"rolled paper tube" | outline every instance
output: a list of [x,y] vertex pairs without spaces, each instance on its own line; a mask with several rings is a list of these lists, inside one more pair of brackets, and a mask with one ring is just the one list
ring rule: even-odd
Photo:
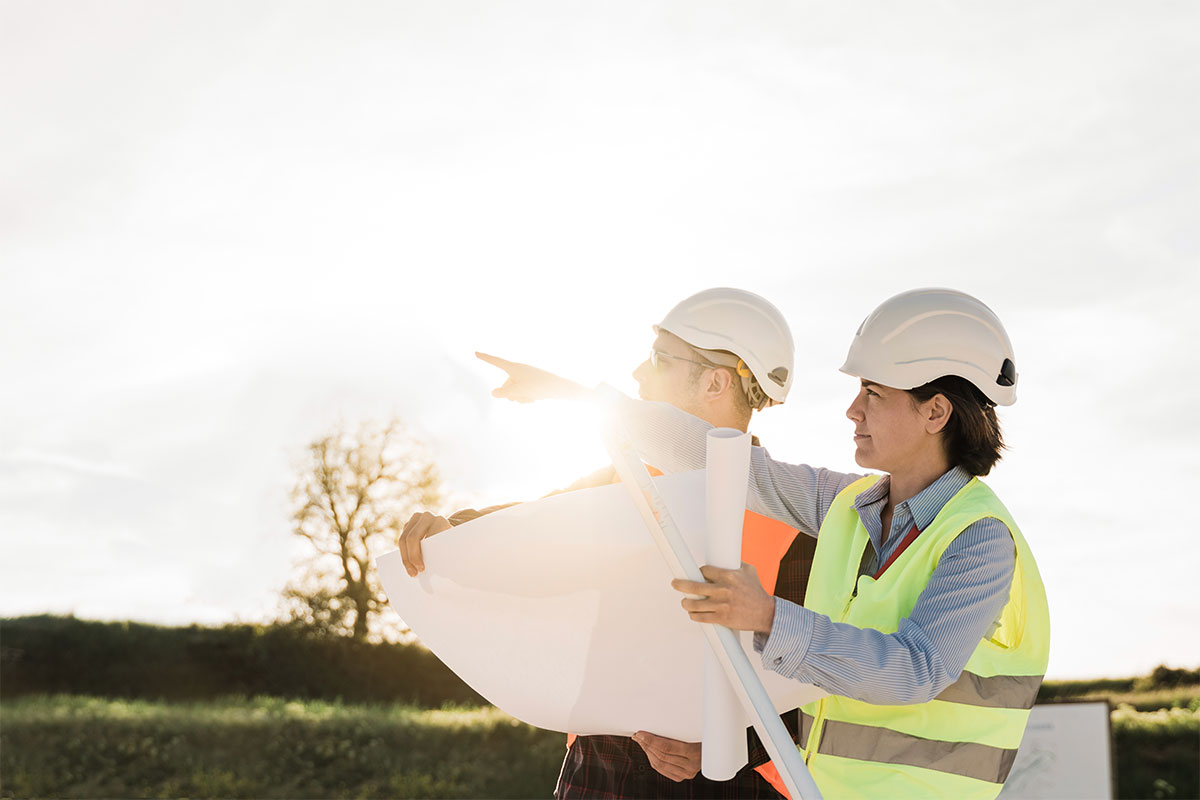
[[[708,432],[706,466],[706,545],[705,560],[707,564],[727,569],[740,568],[750,452],[750,434],[730,428],[716,428]],[[748,760],[745,730],[749,722],[738,698],[714,652],[706,648],[704,659],[702,726],[703,740],[701,772],[709,779],[722,781],[732,779]]]
[[[763,685],[754,671],[737,635],[728,628],[716,625],[700,625],[705,637],[779,773],[792,800],[822,800],[822,796]],[[632,497],[641,517],[673,575],[695,581],[703,581],[701,573],[659,493],[624,432],[615,424],[606,431],[605,443],[617,472]]]

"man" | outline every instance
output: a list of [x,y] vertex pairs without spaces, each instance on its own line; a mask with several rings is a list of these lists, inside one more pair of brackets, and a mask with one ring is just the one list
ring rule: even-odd
[[[779,311],[762,297],[741,290],[722,288],[703,291],[681,302],[654,328],[656,335],[649,358],[634,370],[641,399],[667,403],[717,426],[747,431],[753,411],[784,402],[792,380],[793,344],[789,328]],[[729,781],[711,781],[699,775],[701,744],[681,742],[640,730],[632,738],[617,736],[569,736],[567,752],[555,792],[555,798],[600,797],[699,797],[776,798],[783,787],[755,733],[748,732],[750,763]],[[812,539],[765,517],[747,513],[742,560],[755,564],[765,589],[792,602],[802,603],[815,544]],[[413,576],[424,568],[420,542],[426,537],[505,506],[457,512],[448,519],[422,512],[409,519],[398,541],[407,571]],[[568,487],[567,491],[609,484],[618,480],[611,465]],[[797,733],[797,715],[793,711],[783,717],[794,737]]]

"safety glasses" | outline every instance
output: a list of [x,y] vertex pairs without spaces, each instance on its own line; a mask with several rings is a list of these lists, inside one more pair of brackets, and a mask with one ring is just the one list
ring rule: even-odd
[[707,367],[714,368],[718,366],[710,362],[684,358],[653,348],[650,352],[649,361],[650,365],[657,371],[660,367],[661,359],[665,358],[680,361],[696,364]]

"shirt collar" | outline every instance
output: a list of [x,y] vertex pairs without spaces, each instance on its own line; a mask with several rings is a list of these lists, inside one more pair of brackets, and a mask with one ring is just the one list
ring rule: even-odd
[[865,490],[856,495],[854,505],[856,509],[861,510],[886,498],[890,487],[890,475],[885,473],[874,483]]
[[[963,467],[956,465],[919,493],[900,504],[907,506],[915,524],[920,531],[926,529],[948,501],[971,481],[972,477]],[[864,508],[885,500],[890,488],[890,476],[885,474],[879,480],[855,497],[854,507],[861,512]]]

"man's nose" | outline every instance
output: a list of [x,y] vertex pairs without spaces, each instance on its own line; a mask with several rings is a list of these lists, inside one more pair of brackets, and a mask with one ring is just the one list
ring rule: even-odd
[[639,385],[643,383],[646,375],[646,371],[649,367],[648,359],[640,363],[632,372],[632,376]]

